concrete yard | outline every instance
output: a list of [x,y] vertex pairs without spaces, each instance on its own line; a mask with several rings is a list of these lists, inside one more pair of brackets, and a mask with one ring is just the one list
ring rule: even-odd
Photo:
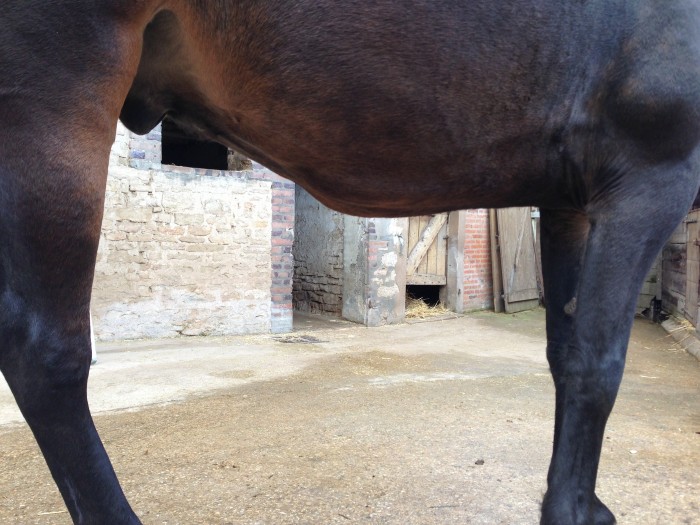
[[[90,373],[90,398],[97,425],[129,499],[145,524],[310,524],[483,524],[526,525],[538,523],[552,439],[554,391],[545,360],[544,312],[539,310],[516,315],[481,313],[427,322],[369,328],[327,318],[299,317],[293,334],[142,341],[98,346],[99,360]],[[638,319],[633,333],[625,378],[605,439],[597,492],[618,517],[620,525],[700,524],[700,362],[680,348],[661,327]],[[70,518],[4,382],[0,387],[0,524],[70,524]]]

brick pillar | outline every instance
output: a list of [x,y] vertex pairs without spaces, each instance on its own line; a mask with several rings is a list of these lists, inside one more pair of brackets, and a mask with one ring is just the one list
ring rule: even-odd
[[256,162],[252,162],[252,170],[245,170],[247,178],[270,181],[271,185],[271,212],[272,216],[271,229],[271,271],[270,332],[275,333],[283,333],[293,331],[293,301],[292,290],[294,263],[292,249],[294,238],[295,206],[295,184],[269,170]]
[[489,214],[487,209],[478,209],[476,210],[467,210],[465,220],[464,259],[464,311],[493,308],[493,292],[489,229]]
[[271,332],[278,333],[293,331],[292,283],[294,263],[292,251],[292,246],[294,238],[295,200],[295,187],[294,183],[279,179],[272,179],[272,212],[271,251],[272,278],[271,295]]

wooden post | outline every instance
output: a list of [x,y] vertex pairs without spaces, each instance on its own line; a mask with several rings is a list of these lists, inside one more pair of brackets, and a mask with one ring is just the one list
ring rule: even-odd
[[489,227],[493,286],[494,311],[497,313],[502,313],[505,309],[503,297],[502,277],[498,239],[498,233],[496,209],[489,209]]
[[466,211],[462,211],[450,212],[448,220],[447,264],[446,275],[446,286],[441,287],[440,298],[447,308],[457,313],[463,313],[464,309],[464,262],[465,240],[465,231]]

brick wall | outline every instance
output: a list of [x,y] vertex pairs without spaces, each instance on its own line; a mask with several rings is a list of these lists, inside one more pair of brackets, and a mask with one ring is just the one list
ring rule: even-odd
[[98,255],[92,307],[96,336],[103,340],[184,335],[229,334],[290,331],[292,327],[291,275],[293,271],[292,246],[294,219],[294,185],[257,164],[250,170],[237,172],[161,166],[159,128],[140,138],[119,125],[111,155],[102,234]]
[[464,273],[464,311],[479,309],[493,308],[493,294],[489,226],[489,213],[487,209],[465,210]]

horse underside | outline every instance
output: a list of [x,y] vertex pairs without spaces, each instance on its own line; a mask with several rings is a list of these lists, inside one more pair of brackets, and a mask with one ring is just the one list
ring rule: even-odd
[[[532,205],[541,207],[543,273],[547,295],[547,354],[557,393],[553,449],[540,521],[547,525],[610,525],[615,518],[594,493],[604,429],[618,391],[636,300],[643,278],[664,242],[685,214],[700,186],[700,9],[693,0],[677,0],[660,7],[651,0],[635,2],[473,1],[359,2],[269,2],[156,0],[93,3],[9,0],[0,27],[0,367],[41,449],[75,523],[139,524],[123,493],[92,423],[85,393],[90,359],[89,302],[104,199],[108,155],[118,116],[132,130],[145,133],[166,116],[192,132],[232,147],[303,186],[324,203],[346,213],[370,216],[408,216],[463,208]],[[60,35],[50,25],[60,22]]]

